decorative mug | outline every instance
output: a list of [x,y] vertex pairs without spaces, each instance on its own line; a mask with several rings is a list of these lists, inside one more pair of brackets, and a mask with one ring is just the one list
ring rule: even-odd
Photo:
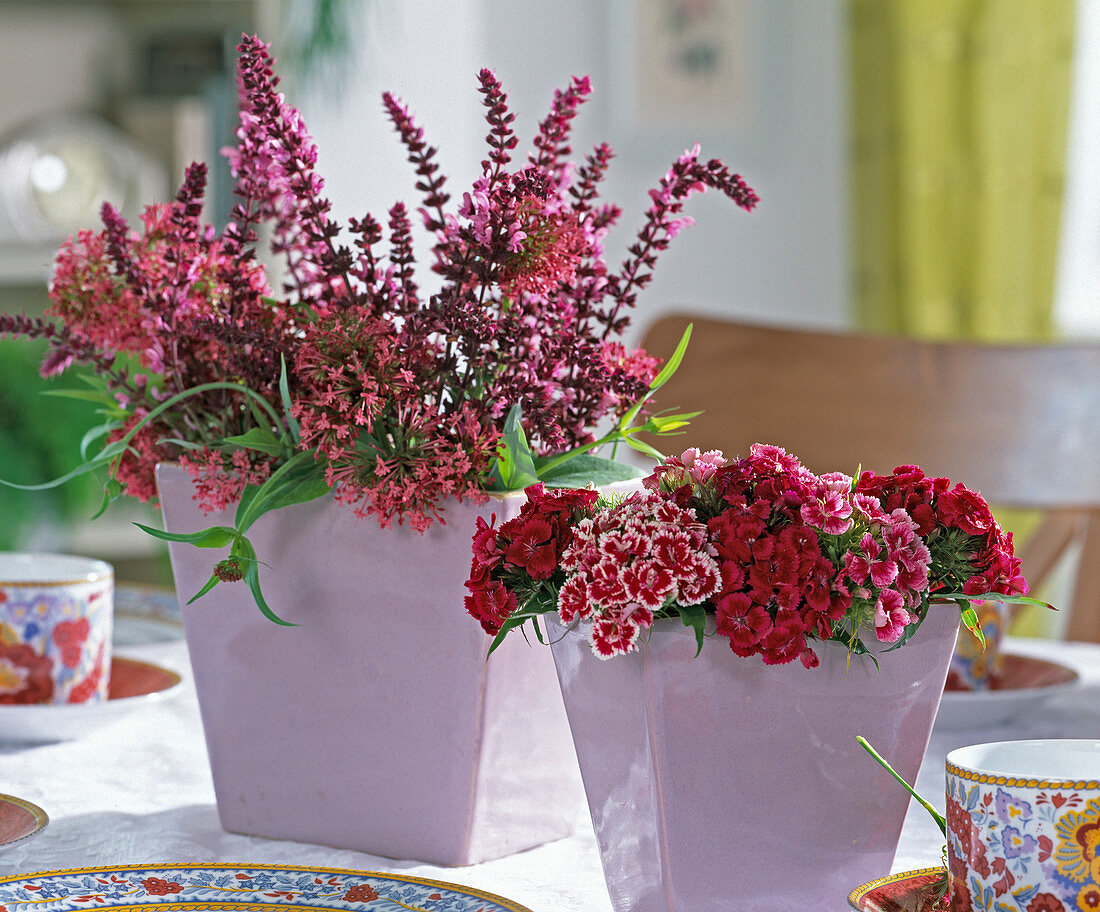
[[973,745],[952,751],[946,757],[947,842],[952,911],[995,910],[1006,912],[1069,912],[1100,909],[1100,740],[1026,740]]
[[973,603],[985,641],[984,649],[981,643],[965,626],[960,629],[950,667],[947,685],[949,690],[977,691],[996,687],[998,679],[1003,673],[1004,658],[1002,647],[1009,618],[1008,606],[1004,602],[992,601]]
[[113,568],[103,561],[71,555],[0,552],[0,704],[59,703],[88,703],[106,700],[109,680],[113,618]]

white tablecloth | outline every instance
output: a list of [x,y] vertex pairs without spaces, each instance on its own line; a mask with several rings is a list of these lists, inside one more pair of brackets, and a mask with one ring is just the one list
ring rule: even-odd
[[[582,808],[578,808],[578,829],[574,836],[512,857],[464,868],[445,868],[304,844],[234,835],[220,829],[195,695],[189,679],[186,649],[182,640],[138,644],[117,650],[121,654],[153,662],[185,674],[185,686],[175,699],[154,707],[141,707],[113,725],[74,741],[36,746],[0,745],[0,791],[32,801],[45,809],[51,819],[45,830],[30,839],[0,849],[0,876],[81,867],[147,863],[218,862],[268,863],[388,871],[467,885],[504,896],[539,912],[611,912],[591,826]],[[917,784],[922,793],[943,805],[943,759],[948,750],[967,743],[1025,737],[1100,737],[1100,645],[1012,640],[1009,648],[1076,667],[1084,683],[1071,695],[1047,704],[1040,713],[997,728],[981,728],[979,718],[971,731],[935,731]],[[894,869],[900,871],[937,864],[942,838],[925,811],[914,803],[907,819]]]

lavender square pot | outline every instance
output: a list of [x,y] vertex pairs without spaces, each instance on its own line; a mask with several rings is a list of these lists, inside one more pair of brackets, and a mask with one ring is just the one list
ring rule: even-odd
[[[222,825],[229,831],[309,842],[444,865],[466,865],[520,851],[570,834],[583,802],[581,784],[550,651],[514,638],[485,661],[489,640],[462,608],[476,515],[510,518],[525,500],[522,494],[496,497],[483,506],[454,502],[446,512],[447,523],[422,534],[396,526],[387,530],[326,498],[268,513],[249,532],[262,562],[263,591],[275,613],[299,626],[279,627],[261,616],[244,584],[222,584],[189,606],[185,604],[208,577],[219,553],[182,544],[169,545]],[[157,478],[166,529],[179,533],[231,522],[231,515],[203,514],[192,499],[192,479],[177,466],[159,466]]]
[[931,733],[959,625],[959,611],[952,605],[933,606],[919,633],[900,650],[879,656],[880,670],[868,658],[852,657],[838,644],[819,645],[820,667],[808,671],[799,663],[767,667],[757,658],[735,657],[722,637],[709,638],[696,658],[694,634],[675,619],[655,623],[650,641],[635,653],[601,661],[591,653],[583,630],[565,630],[551,617],[548,628],[607,883],[615,912],[740,912],[747,909],[790,912],[843,907],[853,886],[890,872],[910,796],[855,741],[860,733],[909,781],[914,781]]

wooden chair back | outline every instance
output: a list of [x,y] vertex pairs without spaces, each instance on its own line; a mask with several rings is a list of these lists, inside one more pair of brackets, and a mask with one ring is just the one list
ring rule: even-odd
[[[813,471],[855,473],[859,467],[884,474],[900,464],[919,464],[929,475],[946,476],[978,491],[994,506],[1039,509],[1045,517],[1021,552],[1026,575],[1037,587],[1070,546],[1081,545],[1066,636],[1100,642],[1100,344],[1079,343],[1035,346],[950,343],[772,327],[677,314],[658,319],[646,332],[641,345],[652,354],[671,354],[688,322],[694,324],[692,339],[680,369],[655,398],[657,408],[705,411],[692,421],[683,445],[722,449],[728,455],[744,453],[753,442],[775,443],[797,456]],[[673,452],[667,439],[656,445]]]

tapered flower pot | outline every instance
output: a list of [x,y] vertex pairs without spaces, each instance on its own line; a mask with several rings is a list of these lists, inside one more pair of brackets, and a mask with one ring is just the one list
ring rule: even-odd
[[[524,501],[523,494],[495,497],[482,506],[456,502],[448,507],[445,526],[436,525],[423,535],[399,526],[385,530],[327,498],[267,513],[249,532],[261,560],[264,594],[275,613],[298,626],[281,628],[262,617],[244,584],[222,584],[190,605],[185,604],[209,576],[219,553],[171,543],[170,555],[180,601],[222,825],[233,832],[297,840],[446,865],[466,865],[518,851],[570,834],[584,799],[550,650],[529,647],[521,638],[505,644],[486,662],[489,639],[462,608],[476,515],[510,518]],[[191,478],[177,466],[160,466],[157,476],[166,529],[181,533],[231,522],[231,515],[202,514],[192,499]]]
[[939,703],[959,623],[958,608],[934,605],[917,635],[901,649],[879,656],[879,670],[866,656],[849,659],[843,646],[818,644],[821,666],[808,671],[799,662],[775,667],[733,655],[724,638],[709,638],[696,658],[694,634],[674,619],[655,623],[650,641],[634,653],[602,661],[592,654],[582,630],[564,630],[551,618],[548,628],[607,882],[615,912],[740,912],[751,909],[785,912],[842,908],[853,886],[890,872],[910,796],[854,740],[863,734],[909,782],[916,778]]

